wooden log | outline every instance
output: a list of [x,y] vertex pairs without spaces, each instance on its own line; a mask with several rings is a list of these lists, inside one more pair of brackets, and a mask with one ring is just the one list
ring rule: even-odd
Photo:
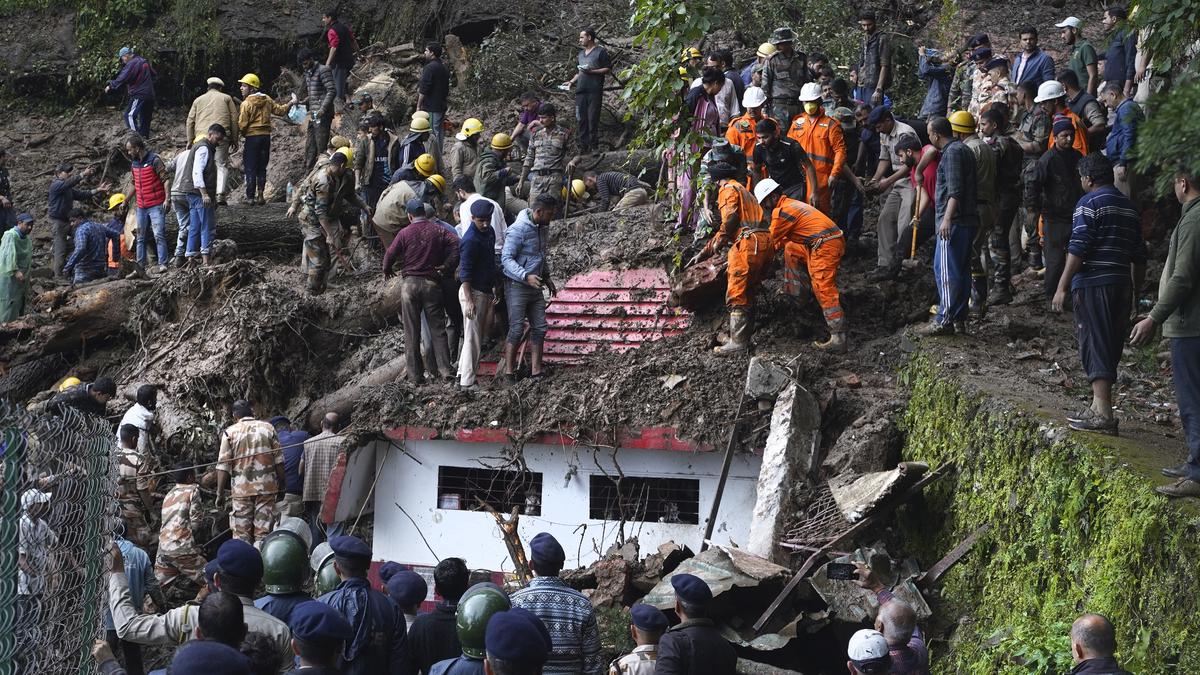
[[404,377],[406,370],[405,355],[401,355],[370,371],[358,379],[324,396],[311,404],[307,416],[307,428],[315,429],[320,427],[320,422],[327,412],[336,412],[344,418],[352,413],[356,404],[365,388],[382,385]]
[[723,302],[727,283],[727,259],[725,255],[717,254],[683,271],[671,279],[668,305],[682,307],[692,310],[697,310]]

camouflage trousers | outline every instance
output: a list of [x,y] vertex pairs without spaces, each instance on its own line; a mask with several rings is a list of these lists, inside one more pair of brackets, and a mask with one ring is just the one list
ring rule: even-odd
[[164,552],[160,548],[155,561],[155,574],[160,586],[165,587],[173,583],[181,576],[189,579],[200,586],[204,586],[204,579],[203,570],[207,562],[203,555],[193,549],[187,549],[178,551]]
[[140,500],[133,502],[122,500],[120,504],[120,511],[124,526],[124,538],[144,550],[156,543],[156,539],[150,528],[141,504]]
[[322,293],[325,289],[327,272],[330,268],[330,250],[324,232],[319,225],[315,226],[305,223],[303,229],[302,268],[305,272],[307,290],[314,295]]
[[260,542],[267,534],[273,530],[277,521],[276,502],[275,494],[266,494],[248,497],[232,498],[231,503],[230,525],[232,537],[253,544]]
[[561,202],[561,192],[563,184],[563,173],[560,171],[549,171],[545,172],[530,172],[530,183],[529,202],[532,203],[540,194],[551,194]]

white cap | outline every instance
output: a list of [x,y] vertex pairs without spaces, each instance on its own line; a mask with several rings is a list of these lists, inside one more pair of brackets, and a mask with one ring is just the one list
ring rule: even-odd
[[750,86],[745,89],[742,100],[742,106],[745,108],[755,108],[763,106],[767,100],[765,92],[762,88],[755,86]]
[[890,652],[886,638],[879,631],[871,629],[861,629],[854,633],[848,644],[847,655],[850,660],[857,662],[868,661],[888,656]]
[[1055,24],[1056,27],[1061,28],[1069,27],[1077,29],[1081,26],[1082,22],[1078,17],[1070,16],[1059,23]]
[[1064,97],[1066,93],[1064,86],[1059,82],[1055,80],[1049,80],[1039,84],[1037,95],[1033,102],[1039,103]]
[[22,509],[27,510],[33,505],[39,503],[48,503],[51,499],[51,494],[35,489],[29,489],[24,492],[21,497],[21,503]]
[[754,188],[754,195],[757,201],[761,204],[763,200],[781,186],[776,181],[770,178],[766,178],[758,182]]
[[821,85],[812,81],[803,85],[800,92],[799,98],[800,102],[818,101],[822,99]]

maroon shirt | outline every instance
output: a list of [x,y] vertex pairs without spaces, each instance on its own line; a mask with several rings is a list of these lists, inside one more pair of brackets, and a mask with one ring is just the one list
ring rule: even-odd
[[458,266],[459,256],[459,242],[456,236],[435,222],[425,219],[418,219],[412,221],[395,236],[384,257],[383,265],[385,273],[389,272],[394,262],[398,259],[403,277],[419,277],[437,281],[445,277],[451,277]]

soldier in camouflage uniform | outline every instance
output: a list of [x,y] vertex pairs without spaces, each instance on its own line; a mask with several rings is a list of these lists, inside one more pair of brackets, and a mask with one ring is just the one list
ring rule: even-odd
[[152,528],[148,514],[152,513],[152,492],[155,482],[150,475],[154,469],[152,458],[138,450],[139,430],[131,424],[121,425],[119,432],[120,446],[117,456],[118,491],[117,496],[123,521],[125,525],[125,538],[138,547],[145,549],[150,546],[153,540]]
[[343,256],[341,248],[344,237],[344,227],[340,221],[346,202],[361,209],[368,208],[354,192],[352,173],[348,190],[344,181],[349,163],[348,149],[341,149],[332,155],[327,165],[313,175],[303,197],[299,216],[304,238],[302,260],[307,279],[307,289],[316,296],[324,291],[331,260],[330,253],[331,245],[338,256]]
[[[237,421],[224,431],[216,467],[218,479],[216,500],[220,505],[226,484],[231,481],[231,505],[230,526],[233,537],[252,544],[260,540],[273,529],[276,518],[276,503],[282,494],[285,484],[283,453],[274,427],[267,422],[254,419],[250,403],[244,400],[234,401],[232,412]],[[345,162],[338,164],[336,158],[329,166],[345,169]]]
[[195,484],[194,471],[188,467],[177,467],[174,472],[175,484],[166,495],[163,502],[157,554],[155,562],[155,576],[164,589],[182,575],[201,587],[205,586],[203,571],[207,561],[200,553],[194,539],[193,532],[201,518],[201,500],[199,486]]
[[1021,193],[1024,206],[1018,213],[1027,241],[1025,249],[1030,267],[1036,270],[1043,268],[1042,253],[1038,230],[1038,214],[1031,206],[1035,201],[1036,169],[1039,157],[1047,150],[1052,127],[1052,120],[1042,107],[1035,103],[1036,87],[1031,80],[1017,84],[1017,99],[1020,110],[1017,117],[1017,130],[1013,137],[1023,151],[1021,175]]
[[793,118],[801,113],[802,107],[798,99],[802,85],[809,81],[812,72],[808,69],[806,53],[794,51],[795,33],[789,28],[778,28],[771,34],[770,43],[776,46],[778,51],[767,60],[762,70],[762,87],[768,99],[767,104],[769,114],[781,123],[783,129],[788,129]]
[[531,185],[529,193],[530,201],[542,194],[551,194],[557,198],[563,185],[564,172],[567,165],[568,144],[570,132],[556,123],[556,108],[552,103],[542,103],[538,111],[541,127],[533,133],[523,166],[520,191],[532,173]]

